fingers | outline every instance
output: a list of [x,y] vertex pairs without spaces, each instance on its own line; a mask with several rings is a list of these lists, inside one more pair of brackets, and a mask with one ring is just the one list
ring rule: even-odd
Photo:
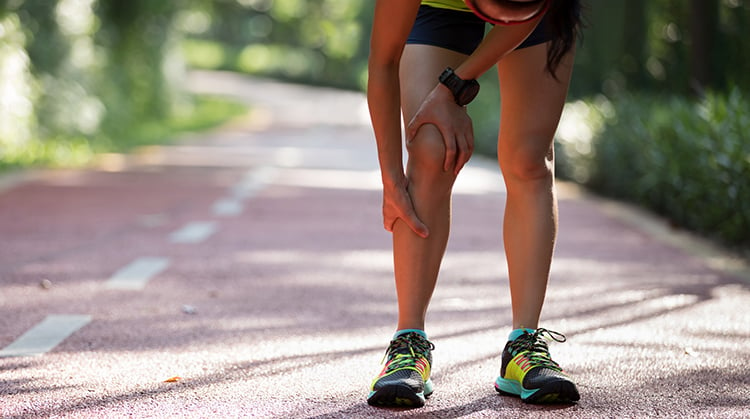
[[388,219],[384,218],[384,229],[387,231],[392,233],[393,231],[394,226],[397,219],[398,218]]
[[474,140],[473,125],[470,118],[468,119],[468,123],[461,132],[464,134],[458,140],[459,148],[459,154],[457,157],[454,174],[457,175],[464,166],[469,160],[474,150]]
[[411,119],[407,125],[405,130],[406,140],[407,145],[413,141],[424,122],[421,116],[422,113],[419,110]]
[[391,219],[386,222],[386,231],[393,232],[396,221],[400,219],[416,234],[422,238],[427,238],[429,235],[429,230],[425,224],[420,220],[416,213],[410,200],[409,200],[406,207],[401,209],[400,213],[398,216]]
[[457,142],[459,149],[456,159],[454,174],[457,175],[467,162],[469,161],[474,149],[474,141],[473,136],[470,132],[469,135],[465,136],[461,140]]
[[453,170],[456,165],[457,161],[457,156],[459,153],[459,149],[457,145],[457,141],[452,133],[441,132],[442,134],[445,145],[445,155],[443,169],[445,172],[449,172]]
[[[444,172],[453,172],[456,176],[462,168],[469,160],[474,150],[474,145],[473,126],[469,118],[468,123],[464,123],[459,129],[455,129],[454,126],[441,123],[433,123],[439,130],[443,140],[445,148],[443,167]],[[422,118],[422,112],[418,112],[409,123],[406,129],[406,140],[408,145],[414,140],[420,127],[428,122]]]
[[[456,166],[457,158],[459,147],[453,133],[446,128],[443,124],[433,124],[436,125],[442,136],[445,146],[445,153],[443,169],[446,172],[452,171]],[[408,146],[415,138],[420,127],[426,123],[421,117],[422,113],[418,111],[417,113],[408,124],[406,131],[406,140]]]
[[405,222],[410,229],[416,234],[422,238],[426,238],[429,237],[429,230],[425,224],[419,219],[413,211],[410,213],[403,216],[391,219],[384,220],[384,228],[389,232],[393,232],[396,221],[400,219]]
[[386,191],[383,209],[384,221],[384,227],[388,232],[393,232],[396,221],[400,219],[416,234],[423,238],[429,237],[429,228],[418,218],[406,186],[390,193]]
[[445,172],[453,171],[454,175],[457,175],[467,162],[469,161],[474,149],[474,141],[473,134],[470,130],[466,135],[457,134],[454,136],[449,137],[447,133],[441,133],[443,137],[445,146],[445,156],[443,168]]

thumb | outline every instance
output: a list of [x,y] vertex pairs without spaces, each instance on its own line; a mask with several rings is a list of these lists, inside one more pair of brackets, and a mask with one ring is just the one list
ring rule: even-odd
[[428,228],[418,217],[413,211],[408,214],[404,220],[409,227],[412,231],[423,239],[428,237],[430,233]]
[[421,221],[417,220],[418,222],[415,226],[413,230],[419,236],[424,239],[428,238],[430,234],[429,230],[426,225],[421,222]]

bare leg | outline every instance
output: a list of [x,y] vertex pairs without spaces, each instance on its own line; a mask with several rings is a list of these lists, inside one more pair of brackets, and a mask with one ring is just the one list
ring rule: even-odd
[[[424,125],[407,149],[409,155],[406,172],[409,183],[409,190],[417,215],[430,229],[430,236],[425,239],[420,238],[402,221],[397,221],[393,230],[394,264],[399,316],[398,329],[424,329],[426,311],[434,289],[449,235],[451,192],[455,177],[452,173],[443,171],[445,148],[443,140],[438,130],[433,125]],[[466,56],[446,49],[424,45],[407,45],[402,56],[400,74],[402,108],[405,120],[409,121],[416,112],[420,104],[437,83],[437,78],[446,66],[457,66]]]
[[556,81],[546,70],[546,44],[515,51],[504,58],[498,64],[502,105],[498,150],[499,163],[504,175],[507,191],[507,198],[504,220],[504,241],[509,273],[514,328],[537,328],[546,291],[557,230],[557,204],[554,181],[553,137],[557,127],[567,93],[573,60],[573,53],[569,53],[558,68]]

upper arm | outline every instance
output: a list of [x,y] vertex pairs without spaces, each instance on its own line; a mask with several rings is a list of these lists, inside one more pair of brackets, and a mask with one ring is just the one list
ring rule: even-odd
[[370,42],[370,64],[386,64],[398,62],[416,17],[421,0],[376,0],[375,4],[374,17]]

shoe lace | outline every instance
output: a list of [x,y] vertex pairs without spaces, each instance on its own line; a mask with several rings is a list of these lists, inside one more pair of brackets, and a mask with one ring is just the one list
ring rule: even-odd
[[383,362],[387,358],[391,361],[388,365],[387,371],[398,369],[415,365],[416,359],[418,355],[425,358],[429,358],[429,351],[434,350],[434,344],[429,341],[420,335],[413,333],[399,336],[392,340],[384,355]]
[[566,341],[566,337],[561,333],[542,328],[538,328],[532,333],[526,332],[515,340],[510,343],[510,351],[514,356],[520,352],[527,351],[526,357],[532,362],[540,366],[552,369],[558,371],[562,371],[562,369],[556,362],[551,359],[547,342],[544,337],[547,336],[552,340],[562,343]]

